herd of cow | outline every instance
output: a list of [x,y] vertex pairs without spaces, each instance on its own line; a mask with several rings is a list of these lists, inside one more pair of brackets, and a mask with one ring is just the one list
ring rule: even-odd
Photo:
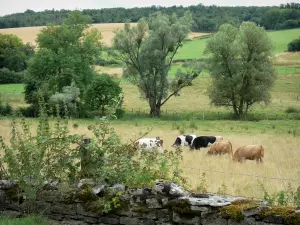
[[[187,135],[181,135],[177,137],[172,147],[179,147],[188,146],[192,150],[200,150],[200,148],[205,148],[210,147],[206,155],[216,155],[229,154],[231,158],[235,161],[242,162],[245,160],[256,160],[256,162],[262,163],[264,155],[264,148],[260,145],[246,145],[241,147],[236,150],[233,155],[232,143],[228,141],[224,141],[222,136],[197,136],[194,134]],[[159,137],[154,138],[142,138],[136,141],[142,151],[151,151],[155,150],[161,153],[163,152],[163,140]]]

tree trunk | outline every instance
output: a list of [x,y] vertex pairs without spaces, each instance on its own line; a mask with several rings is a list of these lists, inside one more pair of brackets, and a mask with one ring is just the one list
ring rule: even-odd
[[150,112],[150,116],[153,117],[159,117],[160,115],[160,113],[161,109],[160,111],[161,106],[154,105],[153,107],[151,106]]

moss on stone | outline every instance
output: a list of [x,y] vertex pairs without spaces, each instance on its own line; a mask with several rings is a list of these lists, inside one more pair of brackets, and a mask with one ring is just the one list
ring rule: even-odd
[[192,210],[191,207],[191,206],[188,200],[172,200],[167,203],[167,207],[171,208],[174,212],[176,212],[180,214],[190,215],[201,216],[201,211]]
[[234,204],[236,205],[231,205],[223,207],[220,210],[220,214],[223,218],[227,219],[231,219],[238,222],[242,221],[245,217],[242,213],[242,209],[243,211],[245,206],[244,204]]
[[285,224],[290,225],[299,225],[300,223],[300,213],[295,213],[296,207],[280,206],[274,206],[271,208],[262,210],[261,213],[261,217],[264,218],[271,215],[278,215],[282,217],[284,221]]
[[140,213],[149,213],[150,212],[149,208],[145,205],[138,205],[140,206],[136,206],[132,207],[131,211],[133,212]]

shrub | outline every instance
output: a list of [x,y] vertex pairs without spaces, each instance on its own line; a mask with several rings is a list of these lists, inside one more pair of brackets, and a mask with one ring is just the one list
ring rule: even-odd
[[18,72],[10,71],[10,70],[6,68],[2,68],[1,70],[0,68],[0,84],[6,84],[23,83],[24,81],[24,72]]
[[103,74],[94,78],[92,82],[87,88],[84,99],[85,100],[85,104],[89,110],[93,111],[97,111],[99,110],[101,111],[101,115],[104,116],[109,107],[114,103],[113,99],[117,98],[121,94],[122,90],[118,83],[112,79],[109,75]]
[[289,107],[284,111],[289,114],[290,113],[298,113],[300,110],[297,109],[291,106]]
[[299,38],[292,41],[288,44],[288,51],[291,52],[300,51],[300,36]]
[[13,111],[13,110],[10,104],[8,103],[4,103],[0,102],[0,115],[3,116],[7,116],[12,115]]

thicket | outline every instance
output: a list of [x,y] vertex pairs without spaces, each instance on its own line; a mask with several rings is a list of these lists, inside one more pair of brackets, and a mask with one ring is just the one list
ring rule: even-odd
[[292,41],[288,44],[288,50],[289,52],[293,52],[300,51],[300,36],[299,38]]
[[[202,4],[194,5],[186,7],[180,6],[163,7],[159,6],[155,6],[139,8],[132,8],[128,9],[119,7],[120,8],[98,9],[88,9],[82,10],[84,15],[89,15],[92,19],[92,23],[112,23],[135,22],[144,17],[147,17],[151,14],[160,11],[164,14],[171,15],[175,12],[179,17],[183,16],[186,11],[192,11],[194,23],[192,29],[194,31],[214,31],[218,30],[219,26],[225,23],[229,23],[233,25],[238,25],[245,21],[249,21],[254,22],[259,25],[263,26],[267,29],[288,29],[300,27],[300,3],[287,3],[279,6],[261,7],[256,6],[246,7],[241,6],[237,7],[226,7],[213,5],[209,6],[205,6]],[[49,24],[53,24],[57,25],[62,23],[63,21],[71,11],[67,10],[47,10],[40,12],[35,12],[32,10],[27,10],[23,13],[17,13],[0,17],[0,28],[35,26],[44,26]]]
[[10,84],[23,83],[24,81],[25,76],[25,72],[18,72],[10,71],[10,70],[6,68],[2,68],[1,70],[0,68],[0,84]]
[[[13,118],[11,125],[11,137],[9,145],[0,135],[0,149],[3,153],[0,159],[1,167],[1,179],[8,179],[17,181],[18,193],[22,193],[23,198],[30,204],[36,200],[38,192],[47,181],[59,181],[61,186],[66,190],[84,178],[88,178],[99,184],[108,185],[121,184],[130,187],[152,187],[156,179],[164,179],[167,181],[175,181],[179,183],[183,180],[181,176],[181,171],[178,166],[182,158],[180,150],[167,152],[166,150],[162,155],[155,152],[143,152],[143,154],[139,154],[139,150],[134,141],[129,141],[125,144],[121,143],[120,137],[110,125],[110,116],[89,127],[91,131],[90,143],[85,142],[86,136],[70,132],[67,118],[60,117],[59,106],[57,109],[57,115],[54,120],[50,120],[46,112],[46,107],[41,100],[40,113],[35,133],[28,120],[21,118]],[[117,206],[112,203],[118,198],[118,193],[110,194],[109,198],[105,198],[104,202],[97,202],[104,211],[108,211]]]

